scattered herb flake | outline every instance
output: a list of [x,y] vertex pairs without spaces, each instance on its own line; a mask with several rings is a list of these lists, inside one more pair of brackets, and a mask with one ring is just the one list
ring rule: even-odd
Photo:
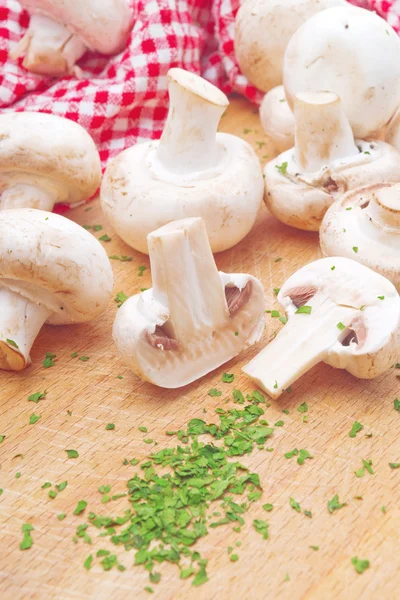
[[308,406],[306,402],[304,402],[297,407],[297,411],[301,413],[304,413],[308,412]]
[[17,349],[19,349],[19,346],[18,345],[14,340],[10,339],[7,338],[6,341],[9,345],[16,348]]
[[312,546],[308,546],[315,551],[318,551],[319,550],[319,546],[314,545],[310,545]]
[[114,430],[115,428],[115,424],[113,423],[108,423],[105,428],[107,430]]
[[253,520],[253,526],[256,531],[262,535],[263,539],[268,539],[268,523],[265,521],[260,519],[257,519]]
[[33,413],[30,417],[29,420],[29,424],[32,425],[39,421],[41,418],[42,417]]
[[390,468],[392,469],[396,469],[400,468],[400,463],[389,463]]
[[359,559],[358,557],[354,557],[350,560],[355,569],[357,573],[361,574],[365,572],[364,571],[370,567],[370,563],[369,560],[365,559]]
[[76,450],[72,449],[67,449],[69,450],[65,450],[68,458],[77,458],[79,457],[79,453]]
[[222,391],[219,390],[215,388],[212,388],[208,391],[208,395],[212,397],[218,397],[222,395]]
[[305,306],[300,306],[295,312],[295,314],[311,314],[312,308],[311,306],[303,305]]
[[358,253],[358,247],[356,246],[355,245],[352,249],[354,253]]
[[355,438],[357,434],[358,433],[363,430],[364,426],[360,423],[358,421],[354,421],[351,430],[348,437]]
[[222,382],[227,383],[231,383],[234,381],[235,375],[233,374],[227,373],[223,373],[222,378]]
[[33,540],[31,536],[31,531],[35,529],[34,528],[31,524],[27,523],[28,524],[23,524],[22,527],[23,538],[20,544],[20,550],[24,550],[29,549],[31,548],[33,544]]
[[138,269],[138,277],[142,277],[144,272],[147,268],[146,266],[139,266]]
[[60,513],[57,515],[57,519],[60,521],[63,521],[66,517],[66,513]]
[[91,553],[86,559],[83,564],[83,565],[86,570],[90,570],[91,566],[92,566],[93,556]]
[[332,499],[327,501],[328,510],[331,514],[336,510],[338,510],[346,506],[346,503],[340,503],[339,498],[337,493]]
[[118,305],[119,308],[129,297],[123,292],[118,292],[115,297],[114,300]]
[[396,398],[394,401],[394,407],[396,411],[400,411],[400,401]]
[[340,323],[337,323],[337,328],[341,331],[343,331],[346,327],[342,322],[338,322]]
[[132,261],[132,257],[128,256],[123,256],[125,255],[120,256],[116,255],[112,255],[108,257],[113,260],[117,260],[123,262],[130,262]]
[[295,510],[300,513],[301,512],[301,508],[299,503],[292,498],[290,498],[289,502],[291,507]]
[[285,175],[287,172],[288,162],[284,162],[280,165],[276,165],[277,170],[283,175]]
[[99,238],[100,241],[107,242],[111,241],[111,238],[106,234],[105,234],[100,237]]
[[82,500],[78,501],[77,505],[73,513],[75,515],[80,515],[85,509],[87,505],[87,503],[85,500]]
[[56,358],[56,354],[55,354],[48,352],[47,352],[45,356],[45,358],[42,362],[44,368],[49,368],[56,365],[53,359]]
[[47,391],[42,392],[37,392],[33,394],[28,397],[28,401],[31,401],[37,403],[40,402],[38,401],[45,398],[47,394]]

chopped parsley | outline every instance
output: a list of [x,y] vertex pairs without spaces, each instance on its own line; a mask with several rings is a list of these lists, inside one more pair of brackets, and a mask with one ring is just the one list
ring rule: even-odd
[[276,169],[283,175],[285,175],[287,172],[288,162],[284,162],[280,165],[276,165]]
[[396,398],[394,401],[394,407],[396,411],[400,411],[400,401]]
[[234,381],[235,375],[233,374],[227,373],[223,373],[222,378],[222,382],[227,383],[231,383]]
[[138,429],[140,431],[144,433],[147,433],[148,431],[147,427],[143,426],[139,426]]
[[262,535],[263,539],[268,539],[268,523],[265,521],[260,519],[257,519],[253,520],[253,526],[256,531]]
[[267,504],[262,505],[262,507],[265,511],[269,512],[273,510],[273,505],[269,503],[265,503]]
[[147,268],[146,266],[139,266],[138,269],[138,277],[142,277],[144,272]]
[[291,507],[295,510],[300,513],[301,512],[301,508],[299,503],[292,498],[290,498],[289,502]]
[[396,469],[400,468],[400,463],[389,463],[390,468],[392,469]]
[[119,308],[129,297],[123,292],[118,292],[115,297],[114,300],[118,305]]
[[313,545],[312,545],[308,547],[314,550],[314,551],[318,551],[319,550],[319,546]]
[[119,256],[120,255],[112,255],[108,257],[113,260],[117,260],[123,262],[130,262],[133,260],[132,257],[123,255]]
[[218,397],[222,395],[222,391],[219,390],[215,388],[212,388],[208,391],[208,395],[212,397]]
[[361,574],[365,572],[364,571],[370,567],[370,563],[369,560],[365,559],[359,559],[358,557],[354,557],[350,560],[355,569],[357,573]]
[[106,234],[105,234],[100,237],[99,238],[100,241],[107,242],[111,241],[111,238]]
[[76,450],[72,449],[67,449],[69,450],[65,450],[69,459],[72,458],[77,458],[79,457],[79,453]]
[[0,443],[2,443],[6,437],[6,435],[0,435]]
[[364,426],[360,423],[358,421],[354,421],[351,430],[348,437],[355,438],[357,434],[358,433],[363,430]]
[[87,505],[87,503],[85,500],[82,500],[78,501],[77,505],[73,513],[75,515],[80,515],[85,509]]
[[96,231],[97,232],[102,230],[103,228],[103,226],[101,225],[94,225],[93,227],[94,231]]
[[303,305],[305,306],[300,306],[295,312],[295,314],[311,314],[312,308],[311,306]]
[[337,328],[341,331],[343,331],[346,327],[342,322],[338,322],[340,323],[337,323]]
[[7,338],[6,340],[7,344],[11,346],[17,348],[15,349],[19,349],[19,346],[18,345],[14,340],[10,339]]
[[339,497],[337,493],[332,499],[327,501],[328,510],[331,514],[335,511],[340,509],[346,506],[346,503],[342,503],[339,501]]
[[31,401],[37,403],[40,402],[38,401],[45,398],[47,394],[47,391],[42,392],[37,392],[33,394],[28,397],[28,401]]
[[56,484],[56,487],[59,492],[63,491],[66,487],[67,487],[68,483],[67,481],[64,481],[59,484]]
[[304,413],[308,412],[308,406],[306,402],[304,402],[297,407],[297,411],[301,413]]
[[385,299],[385,296],[377,296],[378,299],[383,300]]
[[33,413],[30,417],[29,420],[29,424],[32,425],[39,421],[41,418],[41,416],[39,416]]
[[53,359],[56,358],[56,354],[55,354],[48,352],[47,352],[45,356],[45,358],[42,362],[44,368],[49,368],[55,365],[55,363]]
[[22,525],[22,528],[23,538],[20,544],[20,550],[24,550],[29,549],[31,548],[33,544],[33,540],[31,536],[31,531],[35,530],[34,529],[34,528],[31,524],[27,523]]
[[352,249],[354,253],[358,253],[358,247],[356,246],[355,245]]
[[79,360],[83,362],[87,362],[89,359],[89,357],[87,356],[81,356],[80,355]]
[[115,428],[115,424],[113,423],[108,423],[105,428],[107,430],[114,430]]

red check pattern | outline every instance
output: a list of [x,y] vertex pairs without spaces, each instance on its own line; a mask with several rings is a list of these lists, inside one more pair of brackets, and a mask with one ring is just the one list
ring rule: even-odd
[[[109,58],[88,52],[79,63],[84,75],[81,80],[71,77],[56,80],[29,73],[18,63],[10,59],[10,52],[24,34],[29,22],[29,16],[16,0],[0,0],[0,110],[5,111],[38,111],[56,114],[76,121],[88,130],[97,144],[104,167],[108,159],[139,140],[160,137],[167,111],[168,101],[166,77],[169,68],[178,66],[202,75],[227,92],[237,91],[258,104],[263,95],[240,73],[234,54],[234,19],[241,0],[130,0],[134,17],[134,26],[128,47],[122,54]],[[355,4],[366,4],[383,16],[395,27],[399,29],[398,1],[356,0]]]

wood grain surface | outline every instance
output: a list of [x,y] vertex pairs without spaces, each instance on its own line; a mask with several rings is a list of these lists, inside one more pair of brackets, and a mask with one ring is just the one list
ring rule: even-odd
[[[144,442],[149,437],[158,442],[157,450],[175,443],[164,432],[184,426],[191,417],[202,417],[205,407],[212,422],[215,407],[232,405],[232,384],[220,382],[223,371],[235,373],[235,385],[245,393],[255,388],[240,372],[241,365],[256,354],[282,325],[267,313],[265,336],[260,344],[194,384],[176,391],[161,390],[132,376],[116,353],[110,333],[118,305],[112,300],[105,315],[87,325],[43,328],[32,350],[32,365],[22,373],[0,373],[0,435],[6,436],[0,447],[0,548],[0,600],[34,599],[47,600],[118,600],[152,597],[143,588],[149,584],[148,573],[140,567],[133,567],[134,553],[118,549],[119,558],[128,570],[104,572],[98,564],[88,572],[82,566],[87,555],[101,547],[95,530],[92,546],[71,541],[77,527],[86,518],[71,515],[79,499],[88,501],[88,509],[101,514],[119,514],[129,506],[126,497],[102,506],[98,486],[111,483],[113,494],[124,492],[135,467],[122,465],[124,458],[145,458],[155,447]],[[213,530],[197,544],[208,563],[209,582],[198,589],[179,579],[179,571],[174,565],[161,565],[162,581],[154,587],[153,597],[165,600],[297,599],[399,599],[400,573],[399,533],[400,527],[400,471],[389,468],[389,462],[400,462],[400,412],[394,410],[393,401],[400,391],[395,369],[368,383],[321,364],[295,384],[292,392],[271,403],[265,414],[270,423],[283,420],[268,442],[274,452],[256,451],[240,460],[261,475],[263,497],[251,507],[241,533],[235,533],[229,524]],[[319,257],[318,235],[294,230],[279,224],[263,207],[255,228],[241,244],[215,258],[222,271],[251,273],[263,281],[267,309],[278,308],[273,290],[298,268]],[[112,261],[116,279],[115,291],[131,295],[152,284],[149,268],[138,278],[138,266],[149,266],[148,258],[131,250],[118,239],[102,214],[97,200],[71,212],[68,217],[83,225],[103,224],[103,229],[94,235],[108,234],[113,240],[103,243],[109,254],[133,256],[132,262]],[[243,100],[235,99],[221,122],[221,129],[240,135],[252,143],[263,163],[275,155],[274,148],[263,135],[256,110]],[[295,459],[285,459],[284,454],[295,447],[307,449],[315,457],[300,466]],[[22,523],[32,523],[34,545],[28,550],[20,551]],[[251,527],[254,517],[269,520],[271,536],[266,541]],[[68,480],[68,487],[53,500],[41,486],[47,481],[53,484]],[[375,474],[357,478],[353,472],[362,466],[362,459],[372,460]],[[330,515],[326,504],[336,493],[348,505]],[[351,563],[352,556],[370,560],[370,568],[358,575]],[[298,513],[289,504],[290,496],[313,513],[312,519]],[[232,564],[226,548],[240,540],[239,561]],[[42,362],[46,352],[56,353],[55,366],[44,370]],[[28,401],[29,394],[47,389],[47,396],[37,404]],[[365,426],[355,439],[348,436],[355,419]],[[214,386],[223,391],[221,398],[211,398],[206,392]],[[308,423],[296,408],[306,400]],[[68,459],[65,449],[77,449],[80,458]],[[260,506],[268,501],[275,508],[266,514]],[[32,412],[42,417],[36,424],[28,424]],[[106,430],[107,423],[115,423],[115,430]],[[61,523],[56,515],[68,513]],[[137,430],[144,424],[149,433]]]

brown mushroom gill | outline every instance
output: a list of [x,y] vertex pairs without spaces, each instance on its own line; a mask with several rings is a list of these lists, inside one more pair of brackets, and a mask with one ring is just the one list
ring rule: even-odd
[[295,307],[298,308],[307,304],[308,301],[312,299],[312,297],[317,293],[317,288],[313,286],[300,286],[295,288],[286,294],[287,297],[290,297]]
[[350,330],[347,336],[341,342],[343,346],[348,346],[352,343],[355,343],[360,349],[364,344],[367,337],[367,330],[363,320],[359,317],[356,317],[352,322],[349,328]]

